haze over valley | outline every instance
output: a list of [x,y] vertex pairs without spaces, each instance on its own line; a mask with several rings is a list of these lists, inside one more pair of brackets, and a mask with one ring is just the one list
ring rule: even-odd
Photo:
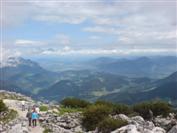
[[[95,101],[99,99],[108,100],[108,101],[126,103],[130,104],[143,101],[155,99],[159,98],[167,101],[176,104],[177,99],[176,95],[177,73],[177,57],[173,56],[166,56],[146,57],[142,56],[144,57],[128,58],[100,57],[90,58],[86,60],[80,60],[79,62],[72,60],[63,61],[63,66],[58,65],[55,63],[59,63],[62,61],[51,62],[46,62],[46,66],[42,66],[42,63],[33,61],[29,59],[25,59],[20,57],[11,57],[4,61],[2,67],[0,68],[2,77],[0,80],[2,85],[2,89],[19,92],[27,95],[39,100],[52,100],[59,101],[67,97],[75,97],[91,101]],[[45,69],[47,66],[47,64],[53,64],[54,67],[59,69],[57,71],[52,68]],[[79,66],[76,68],[73,66]],[[64,67],[67,70],[63,70]]]

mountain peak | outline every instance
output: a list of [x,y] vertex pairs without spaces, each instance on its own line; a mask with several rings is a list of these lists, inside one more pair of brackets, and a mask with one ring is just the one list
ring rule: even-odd
[[16,67],[20,65],[27,65],[32,67],[33,66],[38,66],[38,64],[28,59],[25,59],[21,57],[11,57],[7,58],[6,60],[4,60],[0,63],[1,65],[1,67]]

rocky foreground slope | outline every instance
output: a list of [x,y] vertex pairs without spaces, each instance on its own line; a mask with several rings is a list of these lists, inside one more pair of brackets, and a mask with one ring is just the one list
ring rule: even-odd
[[[128,121],[128,125],[122,127],[111,132],[112,133],[177,133],[177,120],[175,119],[173,114],[170,114],[170,116],[166,118],[159,117],[155,118],[154,122],[150,121],[146,121],[140,116],[129,117],[123,114],[118,114],[120,115],[111,116],[115,119],[122,119]],[[51,113],[47,113],[42,116],[42,124],[43,126],[48,128],[53,133],[86,133],[82,127],[81,124],[81,119],[82,115],[79,113],[72,113],[66,114],[62,116],[58,116]],[[96,129],[97,130],[86,132],[89,133],[98,133],[100,132]]]
[[[4,99],[5,104],[10,108],[15,110],[18,114],[18,116],[9,122],[5,124],[2,122],[0,122],[0,133],[40,133],[45,132],[45,133],[49,132],[54,133],[99,133],[98,129],[97,128],[93,131],[86,131],[82,126],[82,117],[83,117],[81,112],[70,113],[66,113],[62,115],[59,115],[58,109],[61,108],[56,105],[47,105],[49,109],[49,110],[45,112],[41,112],[40,123],[37,128],[33,129],[33,128],[28,127],[27,119],[25,117],[26,112],[23,112],[19,109],[21,109],[20,103],[20,99],[25,99],[29,106],[35,104],[35,102],[29,98],[25,97],[25,96],[13,93],[7,92],[6,95],[8,95],[8,99]],[[177,133],[177,119],[176,119],[174,114],[170,113],[168,117],[162,118],[164,117],[159,116],[155,118],[151,121],[144,120],[141,116],[137,116],[129,117],[123,114],[119,114],[110,116],[114,119],[120,119],[124,120],[128,122],[128,124],[113,131],[110,133]],[[16,99],[10,100],[9,99],[12,98],[11,95],[16,95]],[[2,111],[0,115],[3,115]],[[21,98],[17,97],[20,96]]]
[[[0,112],[1,119],[0,120],[0,133],[43,133],[44,129],[41,127],[40,126],[35,129],[28,127],[28,121],[26,118],[27,109],[26,111],[21,111],[21,102],[23,99],[26,103],[26,105],[31,106],[35,104],[33,100],[30,98],[15,92],[0,91],[0,100],[4,99],[3,100],[3,101],[6,105],[8,108],[8,110],[6,111]],[[3,121],[2,117],[3,118],[7,119],[5,120],[7,121]],[[13,112],[13,114],[12,114],[8,112]],[[13,115],[13,117],[11,116]]]

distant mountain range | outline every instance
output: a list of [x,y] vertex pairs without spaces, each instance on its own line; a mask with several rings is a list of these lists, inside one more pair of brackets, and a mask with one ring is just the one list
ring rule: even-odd
[[152,83],[152,88],[150,88],[146,90],[141,90],[137,92],[125,92],[110,94],[102,97],[99,99],[102,99],[115,102],[129,103],[130,104],[143,101],[157,99],[163,99],[172,102],[177,103],[177,71],[169,76],[163,79],[159,80],[156,81]]
[[[42,67],[37,63],[33,61],[20,58],[10,58],[1,64],[0,73],[0,79],[1,89],[20,92],[24,94],[31,95],[35,98],[40,99],[57,100],[61,100],[66,97],[76,97],[86,99],[91,101],[95,101],[97,99],[104,99],[116,102],[133,103],[137,102],[156,98],[160,98],[168,100],[173,102],[177,100],[176,96],[177,68],[177,63],[176,65],[177,58],[168,56],[169,57],[158,57],[150,58],[144,57],[133,59],[120,59],[104,57],[98,58],[83,62],[81,64],[77,64],[82,66],[80,70],[75,69],[66,71],[54,72],[47,70]],[[167,78],[162,78],[158,79],[158,77],[166,77]]]
[[109,73],[131,77],[141,77],[160,78],[165,77],[167,76],[173,72],[177,71],[177,57],[171,56],[168,56],[164,57],[143,57],[132,59],[123,59],[105,58],[99,58],[94,61],[90,62],[92,63],[92,65],[96,66],[97,70]]
[[85,61],[82,57],[74,58],[62,58],[57,59],[55,58],[44,60],[46,59],[38,59],[37,62],[42,66],[48,70],[54,71],[57,72],[61,72],[71,70],[78,70],[76,71],[83,70],[87,70],[103,72],[108,73],[130,77],[134,78],[137,77],[145,77],[154,78],[156,79],[163,78],[176,71],[177,71],[177,57],[175,56],[151,56],[147,57],[136,57],[128,58],[104,57],[86,58]]

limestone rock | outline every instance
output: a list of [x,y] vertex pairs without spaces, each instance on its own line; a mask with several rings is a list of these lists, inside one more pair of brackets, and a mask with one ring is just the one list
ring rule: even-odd
[[173,126],[172,129],[167,133],[177,133],[177,125]]

